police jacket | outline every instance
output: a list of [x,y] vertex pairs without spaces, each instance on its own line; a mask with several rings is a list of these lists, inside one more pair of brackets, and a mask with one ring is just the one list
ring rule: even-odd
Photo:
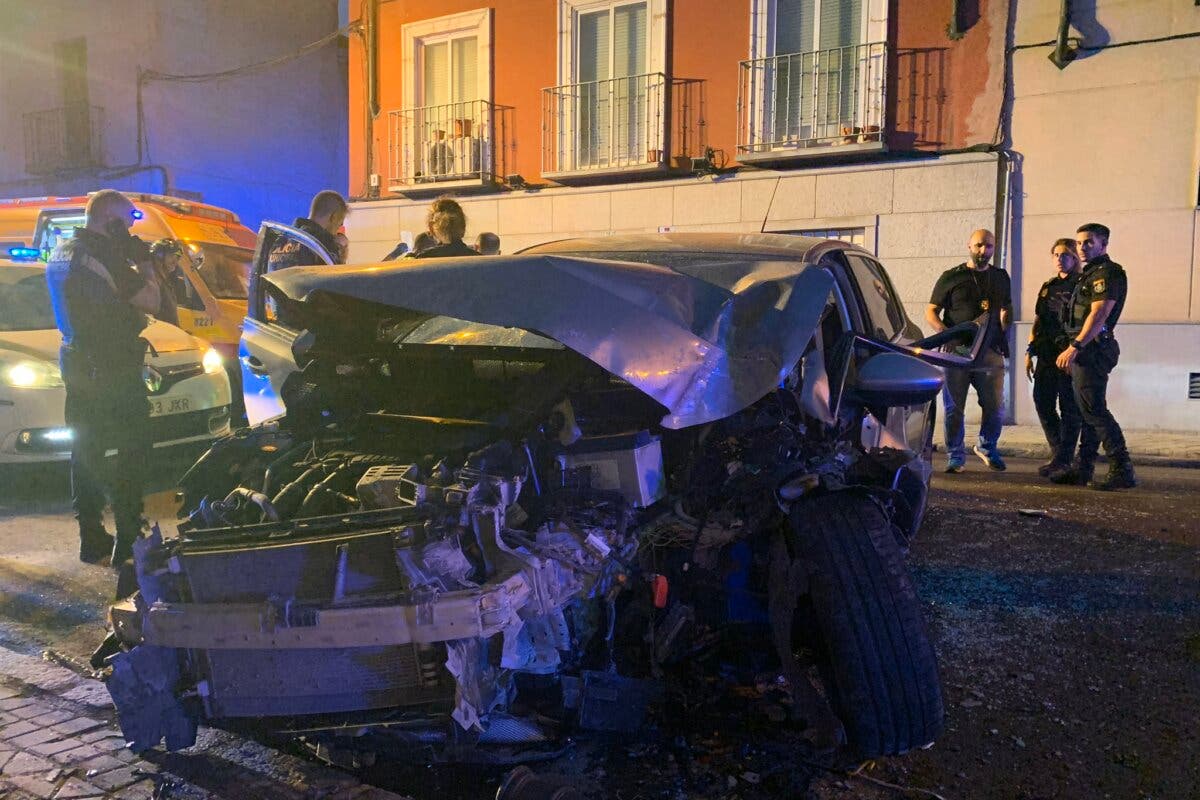
[[1111,338],[1121,315],[1127,294],[1128,281],[1123,267],[1105,255],[1101,255],[1086,264],[1074,289],[1070,303],[1070,315],[1067,327],[1069,335],[1074,336],[1081,331],[1090,311],[1093,302],[1108,300],[1114,300],[1115,304],[1107,317],[1099,338]]
[[1070,337],[1067,330],[1072,295],[1079,278],[1078,270],[1064,276],[1056,275],[1042,285],[1035,306],[1035,317],[1033,325],[1033,334],[1029,349],[1030,353],[1041,358],[1053,360],[1069,345]]
[[944,272],[936,283],[929,302],[940,309],[942,322],[949,327],[973,320],[985,312],[990,312],[988,331],[986,335],[985,346],[1008,356],[1006,338],[1000,322],[1000,311],[1005,308],[1012,314],[1011,281],[1007,272],[993,265],[982,272],[963,263]]
[[77,353],[98,370],[139,367],[143,363],[147,342],[139,336],[148,323],[147,315],[132,304],[129,300],[146,286],[146,281],[133,267],[126,253],[125,243],[84,228],[77,228],[74,237],[62,243],[51,256],[47,268],[48,287],[58,327],[62,334],[64,354],[68,351]]
[[[294,266],[313,266],[325,264],[323,260],[308,247],[291,240],[283,240],[276,244],[268,255],[268,272]],[[322,246],[335,263],[344,263],[337,241],[334,236],[318,224],[307,218],[298,218],[294,221],[293,226],[314,237]]]
[[476,256],[480,255],[477,251],[468,246],[459,238],[448,243],[441,243],[412,254],[411,257],[420,259],[468,256]]

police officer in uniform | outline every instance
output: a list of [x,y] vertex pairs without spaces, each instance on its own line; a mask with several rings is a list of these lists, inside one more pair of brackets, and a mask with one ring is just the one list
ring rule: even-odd
[[[160,292],[146,244],[128,233],[136,214],[133,204],[115,189],[94,193],[87,203],[85,225],[54,251],[47,266],[47,281],[61,338],[60,363],[66,391],[65,418],[73,433],[71,460],[72,501],[80,529],[80,560],[99,564],[109,555],[115,568],[131,557],[133,541],[141,535],[144,471],[149,452],[147,389],[142,375],[147,342],[140,335],[148,322],[147,314],[159,310]],[[106,483],[111,491],[116,528],[115,540],[102,526]],[[111,473],[105,471],[105,451],[116,448],[118,457]]]
[[964,428],[964,412],[968,390],[974,386],[982,412],[978,444],[972,450],[991,469],[1001,471],[1007,468],[996,447],[1002,426],[1002,406],[1005,359],[1008,355],[1005,331],[1011,318],[1011,282],[1007,272],[990,264],[996,241],[990,231],[979,229],[972,234],[968,248],[970,260],[944,272],[936,283],[926,310],[926,320],[934,333],[977,318],[985,312],[990,312],[981,362],[969,369],[947,368],[943,393],[945,442],[949,457],[945,472],[958,473],[965,469]]
[[1057,367],[1056,358],[1070,341],[1066,326],[1072,294],[1079,278],[1079,262],[1074,239],[1062,238],[1054,242],[1051,252],[1057,273],[1041,286],[1035,306],[1035,316],[1026,355],[1026,376],[1032,381],[1034,404],[1051,452],[1051,460],[1037,469],[1040,475],[1046,477],[1071,468],[1082,423],[1080,412],[1074,398],[1071,376]]
[[[1083,417],[1078,459],[1074,467],[1052,476],[1054,482],[1084,484],[1102,490],[1136,487],[1137,482],[1122,430],[1107,406],[1106,393],[1109,374],[1119,361],[1119,348],[1114,333],[1127,296],[1127,277],[1122,267],[1109,258],[1106,253],[1110,230],[1100,223],[1089,223],[1077,229],[1076,240],[1080,254],[1086,263],[1073,293],[1067,329],[1072,339],[1055,360],[1059,368],[1070,373],[1076,400]],[[1094,462],[1101,442],[1109,461],[1109,472],[1103,480],[1094,480]]]
[[[323,190],[314,196],[310,205],[309,217],[297,217],[292,226],[309,234],[320,243],[336,264],[346,263],[346,238],[338,232],[348,214],[348,204],[343,196],[332,190]],[[273,246],[268,255],[268,272],[295,266],[314,266],[324,264],[323,260],[310,248],[293,241],[284,240]]]

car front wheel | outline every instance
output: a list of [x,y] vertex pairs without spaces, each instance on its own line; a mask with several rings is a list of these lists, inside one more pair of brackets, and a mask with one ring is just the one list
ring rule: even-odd
[[797,615],[817,640],[808,642],[817,653],[828,699],[843,726],[848,744],[863,758],[898,754],[930,744],[943,728],[943,708],[935,654],[928,637],[917,596],[884,506],[868,493],[848,490],[804,500],[792,507],[789,523],[791,554],[807,571],[808,594],[799,600]]

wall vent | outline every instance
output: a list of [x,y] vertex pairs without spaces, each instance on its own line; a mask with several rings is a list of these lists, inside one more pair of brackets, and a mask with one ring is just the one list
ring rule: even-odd
[[1200,400],[1200,373],[1196,372],[1189,373],[1188,396],[1189,399],[1193,399]]

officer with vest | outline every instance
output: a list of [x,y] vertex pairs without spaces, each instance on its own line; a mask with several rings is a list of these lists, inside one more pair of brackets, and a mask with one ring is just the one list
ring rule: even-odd
[[[115,568],[131,557],[133,541],[141,535],[144,474],[150,446],[148,431],[149,410],[143,373],[147,341],[140,336],[148,321],[147,315],[160,308],[160,287],[155,279],[148,245],[128,232],[138,213],[128,198],[113,189],[92,194],[86,206],[85,225],[55,250],[47,266],[48,286],[62,340],[59,359],[66,392],[65,419],[72,432],[71,475],[73,504],[80,530],[80,560],[98,564],[110,555]],[[116,529],[115,541],[102,524],[106,486],[111,490]],[[111,474],[105,468],[105,454],[112,448],[118,452]]]
[[[297,217],[292,226],[314,237],[336,264],[346,263],[347,245],[345,235],[338,233],[348,214],[348,203],[342,195],[332,190],[322,190],[313,197],[310,206],[309,217]],[[274,245],[268,254],[268,272],[295,266],[317,266],[325,263],[311,248],[294,241],[284,240]]]
[[[1106,393],[1109,374],[1117,364],[1120,350],[1114,335],[1127,295],[1127,277],[1122,267],[1109,258],[1106,251],[1110,232],[1107,227],[1098,223],[1089,223],[1077,229],[1076,240],[1081,257],[1086,262],[1072,296],[1067,330],[1072,339],[1055,360],[1059,368],[1070,373],[1076,400],[1083,417],[1078,459],[1074,466],[1051,476],[1056,483],[1086,484],[1095,489],[1106,490],[1135,487],[1137,482],[1122,430],[1107,406]],[[1101,442],[1109,461],[1109,472],[1103,480],[1094,480],[1094,464]]]
[[958,473],[965,470],[964,419],[968,390],[974,387],[982,414],[978,443],[972,450],[990,469],[1004,471],[1006,466],[998,450],[998,440],[1002,427],[1003,386],[1005,377],[1005,359],[1008,353],[1005,331],[1012,319],[1011,280],[1005,271],[991,264],[995,243],[994,234],[981,228],[973,233],[968,244],[969,261],[943,272],[935,285],[924,317],[934,333],[977,318],[988,312],[988,327],[984,334],[984,348],[978,363],[968,368],[947,368],[943,393],[945,442],[948,453],[947,473]]
[[1079,263],[1075,239],[1061,238],[1056,241],[1050,250],[1056,273],[1041,286],[1035,306],[1035,316],[1026,355],[1026,376],[1032,381],[1034,404],[1051,452],[1051,459],[1037,470],[1040,475],[1046,477],[1071,468],[1082,423],[1070,375],[1057,367],[1056,358],[1071,341],[1066,328],[1071,297],[1079,278]]

